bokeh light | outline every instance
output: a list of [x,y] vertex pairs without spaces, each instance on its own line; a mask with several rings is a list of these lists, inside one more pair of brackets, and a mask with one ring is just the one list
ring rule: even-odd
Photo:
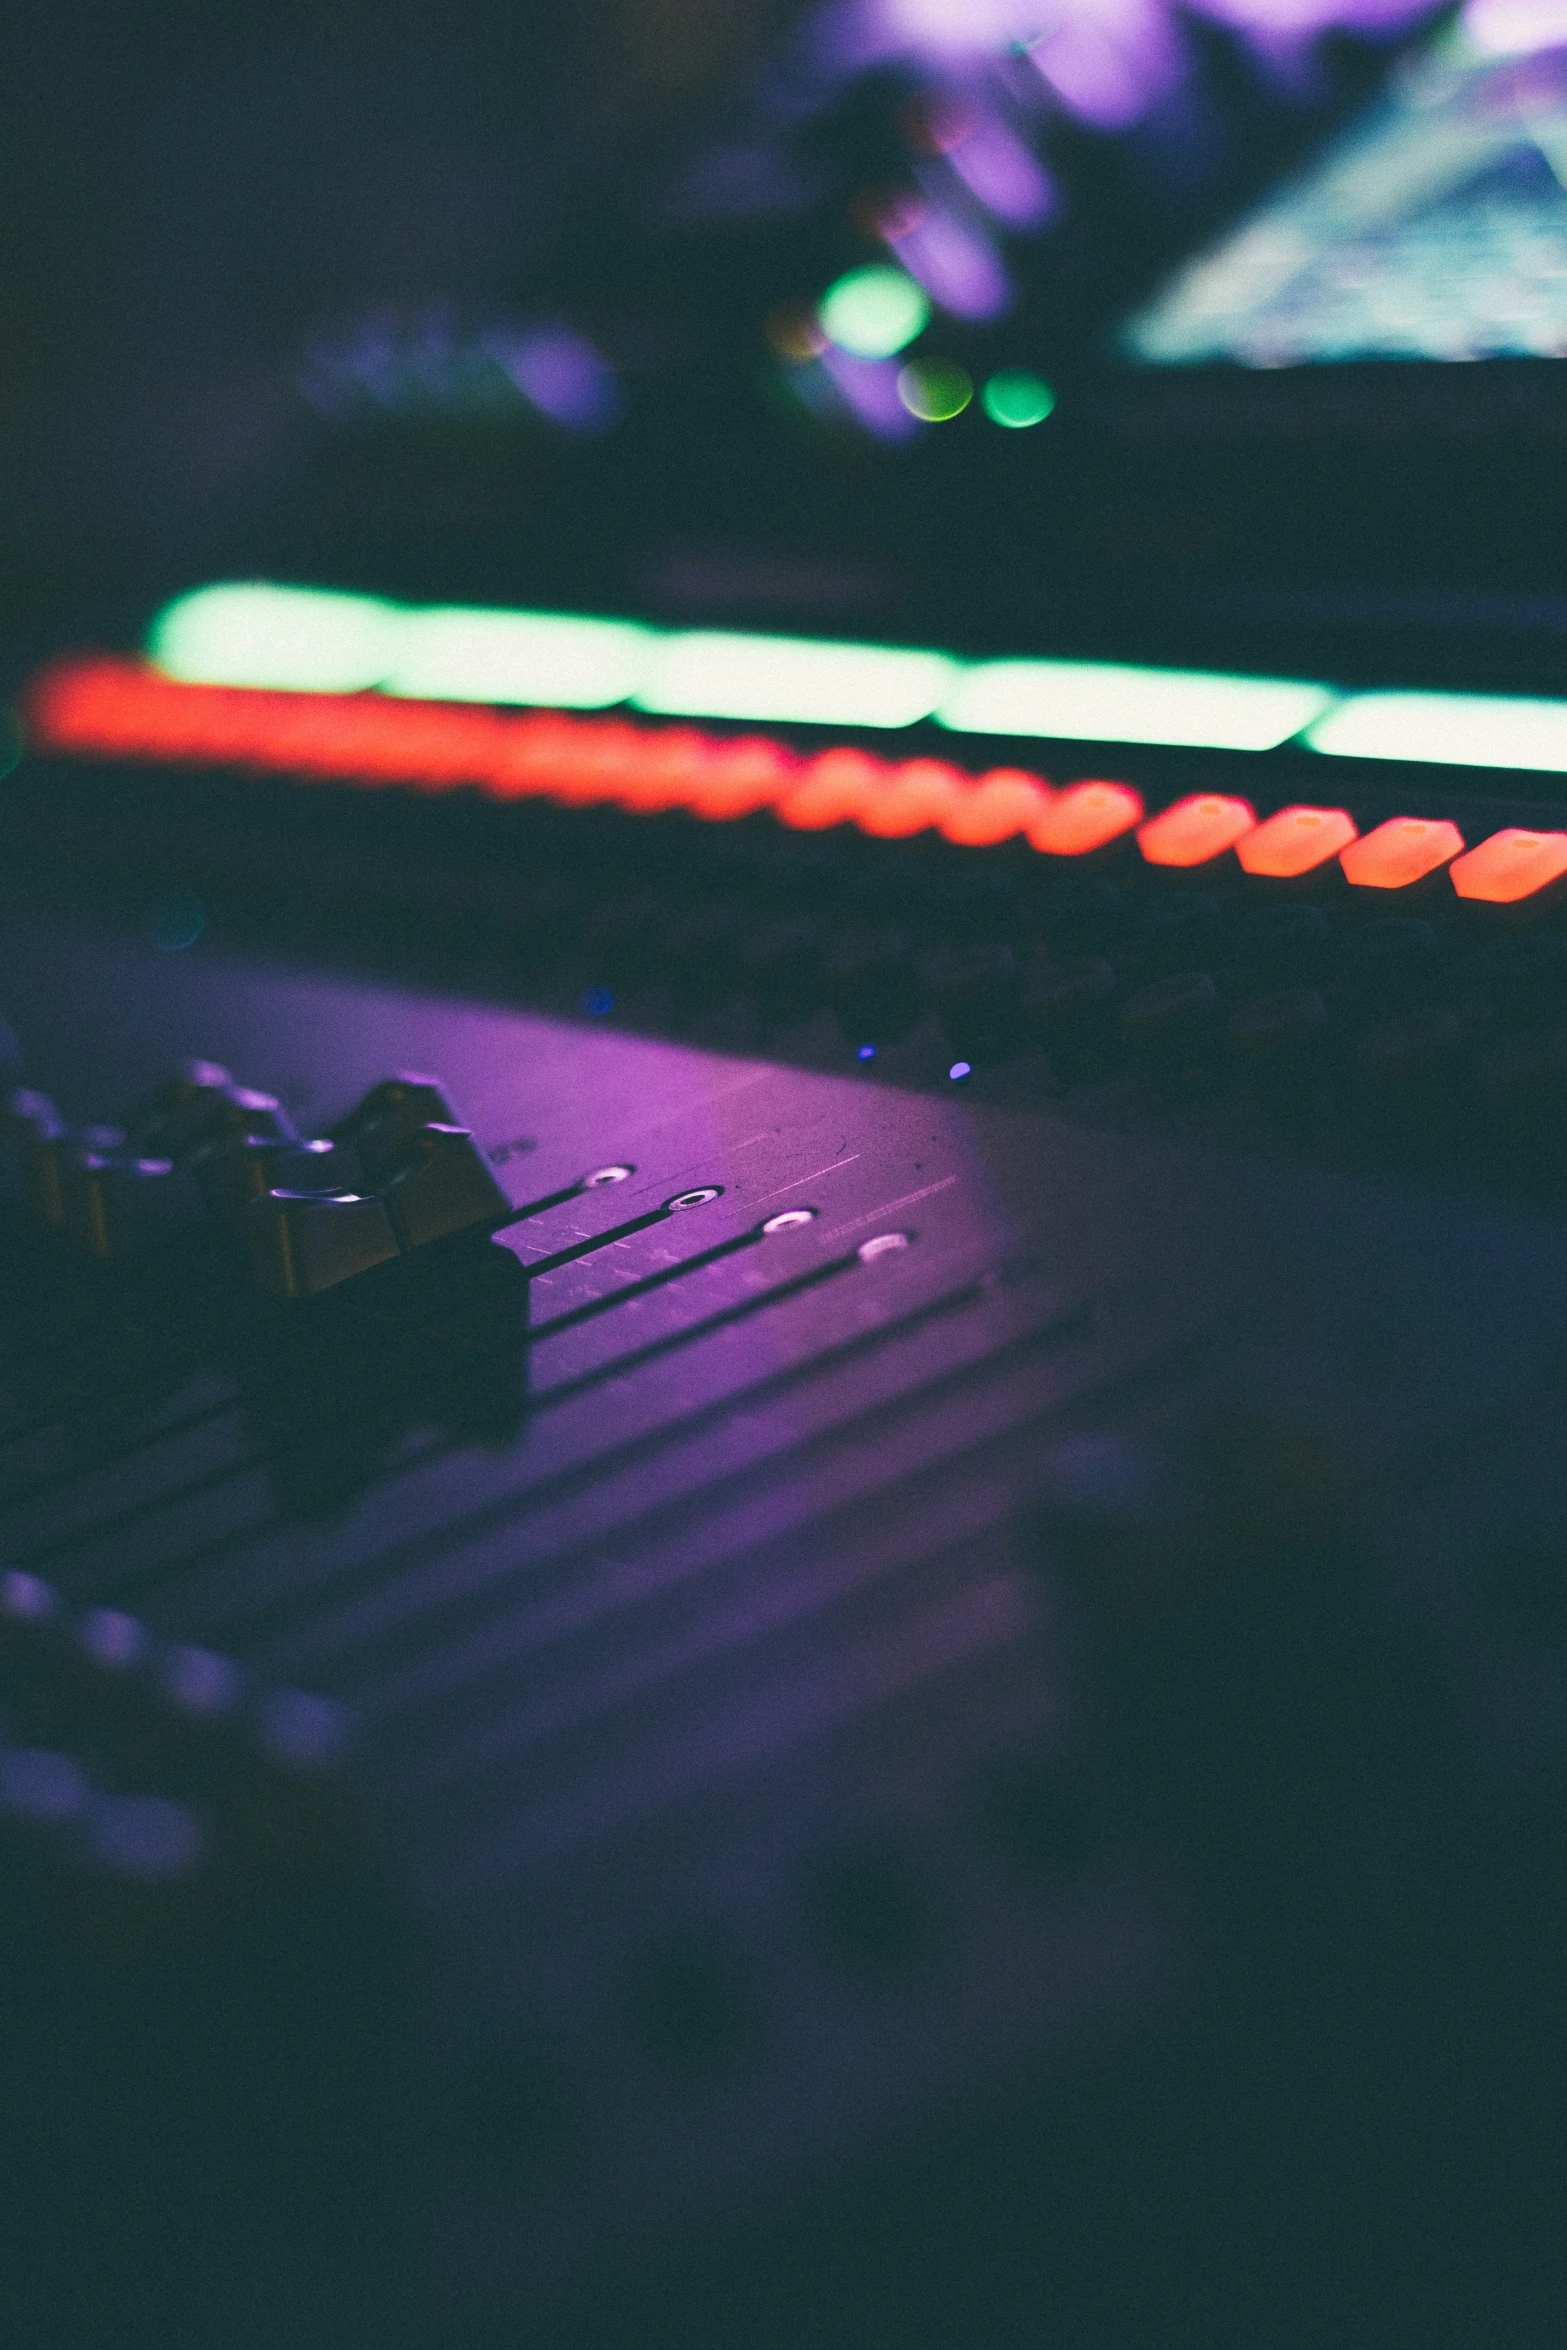
[[378,685],[392,663],[402,614],[397,606],[374,598],[258,582],[231,582],[196,590],[167,605],[152,626],[148,646],[153,662],[166,674],[182,680],[303,691],[346,692]]
[[955,363],[937,360],[918,360],[908,363],[898,374],[897,387],[900,400],[910,414],[927,423],[947,421],[962,413],[973,398],[973,383],[966,370]]
[[775,307],[765,320],[765,332],[768,340],[781,356],[792,363],[802,364],[820,356],[827,343],[827,337],[817,318],[811,311],[797,304],[784,304]]
[[632,623],[576,615],[457,607],[437,607],[405,612],[382,688],[393,695],[425,699],[599,709],[622,700],[646,677],[657,650],[656,634]]
[[856,357],[875,359],[889,357],[909,344],[928,323],[931,305],[925,292],[905,271],[878,263],[856,269],[839,278],[823,297],[818,314],[824,331],[838,348]]
[[1009,429],[1022,429],[1038,424],[1050,415],[1056,403],[1054,391],[1037,375],[1022,369],[1005,369],[991,376],[984,386],[981,399],[985,412],[994,423]]

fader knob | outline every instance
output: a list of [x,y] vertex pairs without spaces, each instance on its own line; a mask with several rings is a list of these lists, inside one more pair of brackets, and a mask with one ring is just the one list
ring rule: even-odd
[[250,1135],[201,1154],[196,1164],[210,1214],[241,1228],[251,1205],[271,1190],[345,1192],[357,1190],[363,1177],[355,1153],[327,1139],[282,1140],[272,1137]]
[[198,1220],[200,1203],[189,1175],[168,1158],[80,1152],[66,1159],[61,1174],[61,1225],[68,1239],[78,1248],[103,1262],[118,1262],[168,1244]]
[[348,1193],[300,1193],[274,1189],[252,1205],[247,1220],[247,1238],[256,1285],[268,1294],[298,1298],[316,1295],[399,1255],[398,1242],[386,1204],[377,1197]]
[[402,1164],[385,1182],[383,1195],[400,1248],[410,1250],[506,1215],[510,1205],[470,1132],[457,1126],[431,1123],[420,1128],[410,1139]]
[[394,1173],[410,1137],[424,1125],[459,1126],[458,1116],[439,1081],[414,1073],[402,1072],[372,1088],[350,1114],[330,1131],[332,1139],[357,1149],[368,1180],[375,1184]]
[[206,1076],[200,1084],[190,1077],[174,1081],[125,1112],[125,1126],[131,1147],[140,1155],[164,1157],[182,1164],[241,1138],[265,1138],[281,1142],[297,1139],[297,1127],[275,1096],[233,1083],[217,1065],[195,1064]]
[[29,1210],[38,1222],[55,1231],[63,1228],[65,1221],[65,1187],[68,1168],[85,1154],[112,1153],[120,1149],[126,1140],[122,1129],[112,1126],[63,1127],[52,1133],[42,1131],[23,1144],[22,1173]]
[[187,1147],[209,1105],[234,1083],[229,1070],[219,1064],[195,1060],[187,1062],[171,1077],[122,1113],[124,1128],[138,1150],[149,1155],[175,1156],[177,1147]]
[[63,1122],[54,1104],[43,1094],[27,1088],[16,1088],[9,1091],[0,1102],[0,1147],[53,1139],[63,1131]]

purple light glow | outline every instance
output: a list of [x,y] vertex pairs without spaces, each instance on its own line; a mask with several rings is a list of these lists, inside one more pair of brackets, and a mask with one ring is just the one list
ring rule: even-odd
[[1058,99],[1072,112],[1096,128],[1109,131],[1127,130],[1183,79],[1184,59],[1175,25],[1157,0],[1075,0],[1075,6],[1029,46],[1031,62]]
[[944,161],[992,216],[1010,228],[1029,229],[1043,225],[1055,207],[1055,190],[1050,176],[1025,144],[999,117],[981,114],[963,136],[944,147]]
[[530,327],[507,321],[480,326],[464,323],[444,306],[406,315],[384,305],[347,327],[318,333],[308,346],[295,379],[298,389],[317,411],[334,420],[349,419],[368,408],[400,413],[444,412],[458,415],[505,412],[524,403],[571,432],[598,432],[612,423],[620,412],[620,390],[612,370],[586,339],[561,322]]
[[1252,35],[1264,47],[1280,37],[1311,36],[1337,25],[1373,32],[1393,31],[1432,12],[1426,0],[1194,0],[1196,12]]
[[492,353],[527,399],[544,415],[571,431],[600,432],[615,420],[620,410],[620,395],[613,373],[590,343],[566,325],[553,325],[492,343]]
[[[818,65],[833,79],[844,79],[895,62],[925,66],[947,79],[956,70],[969,79],[981,61],[1026,52],[1057,103],[1097,128],[1122,131],[1141,119],[1186,78],[1180,19],[1188,13],[1205,16],[1236,31],[1267,65],[1295,71],[1303,49],[1325,30],[1340,26],[1385,36],[1434,13],[1430,0],[1191,0],[1182,8],[1167,0],[1063,0],[1048,10],[1036,0],[830,0],[815,20],[811,45]],[[1000,219],[1013,219],[977,184],[973,191]]]
[[986,321],[1002,314],[1011,304],[1011,285],[998,252],[980,227],[963,223],[934,204],[886,229],[884,239],[903,267],[920,283],[935,302],[956,317]]
[[863,359],[829,346],[817,364],[827,373],[841,398],[859,422],[881,438],[906,441],[925,429],[904,406],[898,391],[898,361]]

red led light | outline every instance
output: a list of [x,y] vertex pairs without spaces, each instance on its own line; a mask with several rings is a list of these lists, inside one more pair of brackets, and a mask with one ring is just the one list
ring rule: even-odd
[[848,747],[826,751],[806,763],[799,781],[775,810],[783,822],[797,829],[820,830],[857,819],[872,797],[888,789],[889,763]]
[[1357,828],[1346,811],[1297,805],[1283,808],[1236,842],[1236,856],[1243,869],[1251,875],[1293,879],[1324,865],[1357,838]]
[[1567,872],[1567,832],[1534,832],[1511,826],[1495,833],[1477,847],[1456,858],[1449,870],[1454,890],[1463,898],[1497,903],[1514,903],[1545,889]]
[[622,720],[606,720],[596,725],[579,727],[578,746],[570,765],[558,774],[549,788],[551,796],[566,806],[584,806],[617,801],[637,766],[642,742],[637,729]]
[[1199,794],[1179,801],[1141,826],[1137,839],[1145,860],[1159,866],[1189,868],[1206,863],[1222,854],[1256,826],[1254,810],[1243,800]]
[[697,793],[713,746],[695,729],[678,727],[664,729],[641,739],[639,751],[617,793],[619,805],[638,813],[654,813],[691,804]]
[[549,793],[575,760],[581,723],[566,716],[540,712],[519,717],[504,726],[489,787],[501,798],[531,797]]
[[1144,812],[1141,796],[1127,786],[1107,781],[1089,780],[1077,782],[1050,798],[1030,826],[1028,837],[1035,848],[1053,855],[1074,856],[1092,853],[1123,835],[1141,820]]
[[1465,844],[1456,826],[1449,821],[1399,817],[1386,821],[1369,834],[1351,844],[1341,854],[1340,862],[1347,879],[1356,886],[1393,889],[1411,886],[1461,853]]
[[939,827],[947,841],[968,846],[989,846],[1031,831],[1053,794],[1045,780],[1021,770],[995,769],[968,784],[939,819]]
[[953,765],[933,759],[915,759],[895,766],[880,788],[867,792],[854,819],[865,833],[884,838],[909,837],[933,827],[941,827],[947,815],[969,788],[969,778]]
[[696,782],[689,806],[696,815],[715,821],[735,820],[779,804],[796,786],[803,770],[800,762],[782,746],[760,738],[743,738],[716,745]]
[[935,826],[951,842],[981,847],[1021,835],[1044,854],[1082,857],[1140,827],[1142,853],[1156,864],[1199,866],[1233,846],[1248,873],[1286,876],[1312,871],[1337,852],[1347,877],[1359,886],[1397,889],[1451,863],[1458,895],[1511,903],[1567,875],[1567,834],[1508,828],[1466,853],[1457,827],[1443,820],[1396,817],[1361,841],[1343,810],[1291,807],[1257,826],[1245,801],[1215,796],[1190,797],[1146,823],[1140,796],[1125,784],[1089,778],[1059,791],[1023,770],[999,769],[974,779],[942,759],[890,762],[846,745],[806,758],[765,737],[721,739],[682,725],[655,726],[622,716],[496,710],[363,693],[336,695],[194,685],[167,679],[138,661],[89,654],[61,662],[35,679],[23,699],[27,739],[38,750],[98,757],[234,766],[343,784],[393,785],[430,791],[475,787],[501,800],[548,796],[571,806],[608,802],[640,813],[683,808],[707,820],[734,820],[768,808],[797,829],[819,829],[848,821],[888,839]]

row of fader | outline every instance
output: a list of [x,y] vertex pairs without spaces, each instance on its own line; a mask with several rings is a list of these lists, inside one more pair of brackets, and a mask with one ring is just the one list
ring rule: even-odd
[[113,1126],[71,1126],[42,1094],[19,1089],[7,1098],[4,1125],[19,1148],[26,1196],[35,1221],[103,1263],[136,1257],[189,1231],[204,1215],[244,1239],[256,1285],[269,1294],[303,1298],[456,1233],[492,1227],[508,1215],[510,1207],[482,1152],[435,1079],[404,1073],[376,1085],[347,1117],[321,1137],[304,1137],[276,1098],[236,1084],[225,1068],[197,1060],[131,1107]]

